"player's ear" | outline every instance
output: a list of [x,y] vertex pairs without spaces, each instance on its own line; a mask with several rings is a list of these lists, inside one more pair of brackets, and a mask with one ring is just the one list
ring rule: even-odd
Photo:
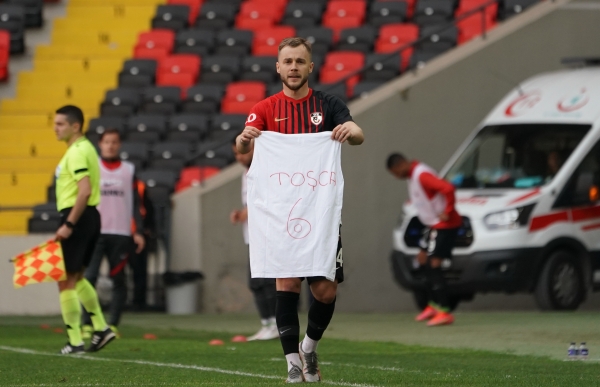
[[280,66],[278,60],[276,63],[276,67],[277,73],[280,73]]
[[314,68],[314,62],[311,61],[309,68],[309,73],[312,73]]

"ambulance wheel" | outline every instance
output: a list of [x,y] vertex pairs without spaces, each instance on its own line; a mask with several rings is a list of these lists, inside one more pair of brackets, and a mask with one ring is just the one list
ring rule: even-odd
[[538,307],[542,310],[576,310],[585,298],[586,292],[583,273],[580,265],[576,257],[570,251],[560,250],[551,254],[544,266],[537,283],[535,291],[535,296]]
[[[423,310],[427,306],[429,301],[427,293],[425,290],[413,290],[413,297],[418,310]],[[450,309],[451,311],[455,310],[458,306],[461,300],[463,299],[461,295],[450,295],[448,300],[450,305]]]

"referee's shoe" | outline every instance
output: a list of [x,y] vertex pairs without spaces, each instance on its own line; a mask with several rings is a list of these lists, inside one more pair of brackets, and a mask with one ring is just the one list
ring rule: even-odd
[[106,327],[105,331],[97,331],[93,334],[90,345],[86,350],[86,352],[96,352],[105,347],[109,343],[116,338],[116,334],[112,331],[110,327]]

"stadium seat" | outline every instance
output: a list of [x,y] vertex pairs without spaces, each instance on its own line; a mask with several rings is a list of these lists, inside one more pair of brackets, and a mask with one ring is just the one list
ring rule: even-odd
[[452,19],[454,8],[454,3],[446,0],[419,0],[416,5],[416,9],[412,21],[420,26],[445,23]]
[[388,81],[399,75],[401,70],[401,56],[397,54],[390,57],[390,54],[368,54],[366,60],[366,65],[368,68],[363,75],[364,81],[369,82],[377,82]]
[[0,30],[0,81],[7,81],[9,74],[8,65],[10,53],[10,33],[4,30]]
[[366,2],[358,0],[346,0],[344,1],[332,1],[328,2],[325,13],[323,19],[335,18],[356,17],[360,20],[361,25],[365,18],[366,8]]
[[426,26],[421,31],[421,36],[431,36],[427,39],[419,43],[419,47],[427,51],[443,52],[448,50],[455,46],[456,46],[458,38],[458,30],[455,26],[447,27],[440,31],[440,26]]
[[134,50],[134,58],[141,59],[160,59],[166,56],[172,52],[174,44],[175,35],[174,31],[161,29],[162,30],[154,30],[142,33],[138,36],[138,40]]
[[277,26],[279,27],[265,28],[255,32],[252,49],[253,55],[258,56],[277,56],[279,43],[286,38],[295,36],[296,32],[294,28],[290,26]]
[[120,87],[145,87],[154,84],[157,67],[157,61],[152,59],[135,59],[131,60],[124,61],[123,67],[119,75],[118,82]]
[[179,4],[180,5],[187,5],[189,8],[189,12],[188,25],[193,25],[199,14],[200,8],[204,0],[168,0],[167,4],[175,5]]
[[5,0],[6,3],[25,7],[25,27],[39,28],[43,26],[43,0]]
[[138,178],[145,183],[148,196],[155,206],[160,206],[169,205],[170,201],[170,195],[173,191],[179,175],[175,172],[170,170],[148,169],[138,173]]
[[240,71],[240,59],[238,56],[224,55],[216,55],[204,58],[203,57],[202,66],[202,73],[201,78],[203,82],[226,84],[231,82],[236,79]]
[[203,114],[180,114],[171,116],[168,124],[167,133],[167,141],[183,141],[192,143],[196,143],[202,140],[207,136],[209,128],[208,125],[208,116]]
[[120,159],[128,161],[134,164],[136,168],[136,172],[143,170],[146,166],[149,159],[149,147],[147,143],[143,142],[137,142],[125,141],[121,143],[120,155]]
[[180,88],[181,98],[185,98],[185,90],[190,87],[196,83],[197,79],[193,74],[187,73],[159,73],[157,77],[156,84],[158,86],[174,86]]
[[143,102],[142,109],[144,113],[151,114],[171,115],[176,112],[181,101],[181,90],[179,87],[169,86],[159,86],[155,87],[149,87],[143,90]]
[[219,140],[202,144],[196,153],[198,156],[191,160],[191,165],[203,167],[213,167],[221,169],[230,164],[233,160],[233,152],[231,142],[235,136],[228,138],[225,136]]
[[255,81],[243,81],[241,82],[234,82],[227,85],[225,95],[221,103],[221,112],[227,114],[248,114],[254,105],[265,97],[266,87],[264,83]]
[[201,61],[200,57],[192,54],[175,54],[160,60],[158,67],[158,77],[162,74],[190,74],[196,79],[200,71]]
[[176,5],[171,4],[167,5],[160,5],[158,6],[154,17],[151,24],[153,29],[169,29],[179,31],[189,26],[190,13],[190,7],[187,5],[176,4]]
[[335,85],[327,84],[314,84],[313,89],[323,91],[327,93],[338,97],[343,101],[347,101],[349,93],[348,94],[347,88],[345,83],[340,83]]
[[535,4],[539,3],[539,0],[505,0],[500,3],[500,9],[498,15],[499,19],[504,20],[512,16],[520,13],[529,7]]
[[118,89],[109,90],[106,94],[104,100],[101,105],[101,115],[106,116],[122,116],[120,117],[128,116],[134,113],[138,108],[140,106],[141,100],[139,92],[135,89],[131,88],[116,88]]
[[339,39],[340,34],[343,29],[360,27],[362,25],[362,21],[360,17],[356,16],[348,16],[346,17],[330,17],[326,18],[324,17],[322,25],[332,30],[333,32],[333,40],[336,44]]
[[188,89],[186,98],[182,106],[182,112],[188,113],[201,114],[199,113],[212,114],[219,110],[219,105],[224,93],[224,86],[219,84],[202,83]]
[[337,45],[337,50],[344,51],[349,51],[370,52],[372,51],[377,32],[373,26],[364,26],[362,27],[341,30],[340,39]]
[[209,141],[217,141],[226,142],[234,138],[238,133],[244,129],[247,116],[247,114],[219,114],[214,116],[212,120],[209,136]]
[[407,2],[403,1],[376,1],[371,4],[369,15],[369,24],[378,28],[385,24],[400,23],[404,22],[407,18],[408,6]]
[[125,119],[121,117],[107,116],[101,116],[90,120],[87,129],[86,134],[90,134],[93,133],[99,135],[103,133],[107,129],[117,129],[121,134],[125,133],[126,124],[125,123]]
[[28,222],[28,233],[54,233],[60,227],[61,216],[57,209],[55,201],[48,203],[42,204],[33,207],[33,213]]
[[429,51],[421,49],[416,49],[411,57],[409,68],[420,68],[424,67],[427,62],[436,56],[437,56],[441,53],[437,51]]
[[[419,35],[419,27],[413,24],[391,24],[380,27],[379,36],[375,44],[375,53],[390,53],[398,50],[402,47],[418,39]],[[402,63],[403,69],[408,67],[409,61],[412,54],[413,48],[407,48],[402,51]]]
[[253,31],[232,29],[230,30],[223,30],[218,33],[216,54],[221,55],[236,55],[240,56],[247,55],[250,51],[253,39]]
[[273,21],[273,24],[278,24],[281,19],[283,15],[283,8],[276,6],[270,2],[264,1],[265,2],[257,1],[246,1],[241,3],[240,9],[237,15],[236,20],[236,26],[239,19],[269,19]]
[[277,77],[276,68],[277,56],[250,56],[243,59],[242,68],[242,73],[240,77],[241,80],[250,81],[260,81],[269,84],[275,81]]
[[297,31],[297,35],[305,38],[310,43],[311,43],[313,55],[315,54],[324,55],[330,50],[333,44],[334,37],[332,29],[324,27],[312,27],[310,28],[304,28]]
[[208,55],[213,49],[215,45],[215,34],[213,30],[207,30],[189,29],[177,33],[175,51],[178,53],[183,53],[192,54],[200,56]]
[[235,24],[235,28],[239,30],[249,30],[253,32],[256,32],[264,28],[271,28],[275,26],[275,21],[271,18],[261,18],[257,19],[249,18],[237,18]]
[[203,28],[217,30],[226,29],[232,25],[236,14],[236,6],[225,2],[207,2],[202,5],[200,14],[195,25],[198,28]]
[[[455,16],[458,16],[472,10],[476,9],[489,3],[489,0],[459,0],[458,6],[455,12]],[[490,20],[495,20],[498,13],[498,4],[499,3],[495,2],[490,4],[485,7],[485,11],[486,17]],[[482,16],[479,14],[480,18]]]
[[367,96],[370,92],[380,86],[384,85],[386,83],[382,81],[362,81],[355,86],[353,90],[353,94],[352,98],[363,98]]
[[[319,80],[321,84],[327,84],[334,83],[364,67],[365,57],[363,53],[351,51],[338,51],[327,54],[324,65],[320,72]],[[346,82],[348,97],[352,96],[352,87],[361,80],[359,74],[348,79]]]
[[[458,44],[462,44],[480,35],[485,31],[492,29],[496,24],[492,17],[486,13],[485,20],[482,20],[481,14],[477,13],[472,15],[464,17],[460,15],[455,16],[462,19],[456,21],[456,25],[458,29]],[[483,24],[483,23],[485,23],[485,28]]]
[[197,186],[201,185],[203,181],[219,173],[220,172],[220,168],[208,166],[206,167],[193,166],[191,167],[186,167],[181,171],[179,180],[175,188],[175,192],[179,192],[188,188]]
[[191,155],[191,144],[188,142],[161,142],[153,145],[152,150],[152,156],[149,162],[150,169],[162,169],[171,170],[177,173],[184,167]]
[[148,114],[141,114],[132,116],[128,119],[127,126],[127,140],[133,142],[154,143],[163,138],[167,127],[167,119],[164,115]]
[[292,26],[298,29],[303,28],[316,26],[320,21],[323,10],[322,5],[317,2],[295,0],[288,3],[285,12],[285,16],[281,24]]
[[23,53],[25,50],[24,33],[25,35],[25,8],[21,5],[0,4],[0,29],[8,31],[10,34],[10,54],[16,54]]

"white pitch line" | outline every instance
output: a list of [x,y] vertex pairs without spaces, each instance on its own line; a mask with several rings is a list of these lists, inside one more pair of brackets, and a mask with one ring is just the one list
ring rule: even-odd
[[[360,364],[344,363],[322,362],[318,362],[323,365],[328,365],[348,367],[358,368],[369,369],[384,371],[388,371],[404,373],[422,373],[422,370],[408,370],[401,368],[394,367],[372,366],[362,365]],[[271,358],[270,361],[285,361],[284,359],[280,358]]]
[[[112,362],[129,363],[161,367],[185,369],[189,369],[207,372],[211,372],[231,375],[258,378],[264,379],[283,380],[282,376],[277,376],[251,373],[240,371],[222,369],[213,367],[209,367],[171,363],[164,363],[141,360],[113,359],[107,358],[95,357],[84,355],[66,355],[42,352],[28,349],[5,346],[0,346],[1,350],[9,351],[18,353],[43,356],[48,356],[87,360]],[[379,386],[356,383],[340,382],[324,380],[320,383],[331,385],[353,387],[377,387]]]

